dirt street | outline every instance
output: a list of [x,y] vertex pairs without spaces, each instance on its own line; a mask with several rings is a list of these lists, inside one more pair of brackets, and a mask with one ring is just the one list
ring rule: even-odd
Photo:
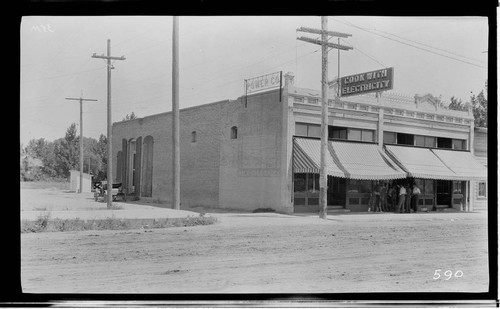
[[327,220],[321,220],[314,216],[291,216],[275,214],[213,214],[220,219],[215,225],[147,230],[58,232],[21,235],[22,279],[23,292],[36,293],[295,293],[395,292],[486,292],[488,288],[487,226],[485,213],[363,214],[330,215]]

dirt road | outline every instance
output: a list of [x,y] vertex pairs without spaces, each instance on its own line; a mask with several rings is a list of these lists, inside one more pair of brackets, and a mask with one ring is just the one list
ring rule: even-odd
[[[485,213],[362,214],[352,214],[329,216],[328,220],[321,220],[313,216],[290,216],[274,214],[216,214],[220,220],[216,225],[147,230],[68,232],[21,234],[22,280],[23,291],[31,293],[290,293],[404,292],[486,292],[488,287],[487,227]],[[449,269],[453,274],[448,281],[444,274]],[[437,270],[441,270],[439,279],[433,279]]]

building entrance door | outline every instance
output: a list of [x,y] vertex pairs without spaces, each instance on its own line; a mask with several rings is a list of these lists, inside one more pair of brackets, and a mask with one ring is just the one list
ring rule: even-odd
[[330,176],[328,176],[327,181],[327,206],[339,206],[344,209],[346,205],[346,178],[341,178]]
[[437,180],[436,183],[436,204],[438,208],[447,208],[451,207],[452,182],[453,181],[441,180]]

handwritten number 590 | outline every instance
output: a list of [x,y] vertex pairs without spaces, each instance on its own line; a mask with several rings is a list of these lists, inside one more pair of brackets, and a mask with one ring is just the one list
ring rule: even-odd
[[[453,277],[454,277],[458,278],[463,277],[463,273],[461,270],[457,270],[454,275],[452,270],[446,270],[443,274],[444,280],[449,280]],[[440,279],[442,277],[440,273],[442,271],[441,269],[437,269],[434,274],[433,279],[436,280]]]

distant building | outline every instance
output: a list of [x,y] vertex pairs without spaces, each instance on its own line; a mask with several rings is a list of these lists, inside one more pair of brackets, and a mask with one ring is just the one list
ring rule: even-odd
[[[281,92],[277,89],[180,110],[181,206],[207,206],[250,211],[259,208],[272,208],[281,213],[306,212],[317,212],[319,200],[320,91],[295,87],[293,74],[285,74]],[[474,198],[468,202],[471,182],[486,179],[486,168],[470,153],[474,140],[473,116],[471,111],[455,111],[442,108],[439,99],[429,94],[410,97],[386,92],[378,100],[374,94],[359,95],[336,99],[334,89],[330,92],[327,165],[328,173],[328,199],[329,211],[367,211],[371,193],[376,181],[391,183],[413,181],[422,189],[419,210],[473,210]],[[171,112],[113,123],[113,165],[115,181],[122,182],[128,193],[144,198],[159,199],[170,204],[172,183]]]
[[[78,192],[80,189],[80,171],[74,170],[70,170],[70,191]],[[83,173],[82,193],[83,192],[91,192],[92,182],[92,175],[85,173]]]

